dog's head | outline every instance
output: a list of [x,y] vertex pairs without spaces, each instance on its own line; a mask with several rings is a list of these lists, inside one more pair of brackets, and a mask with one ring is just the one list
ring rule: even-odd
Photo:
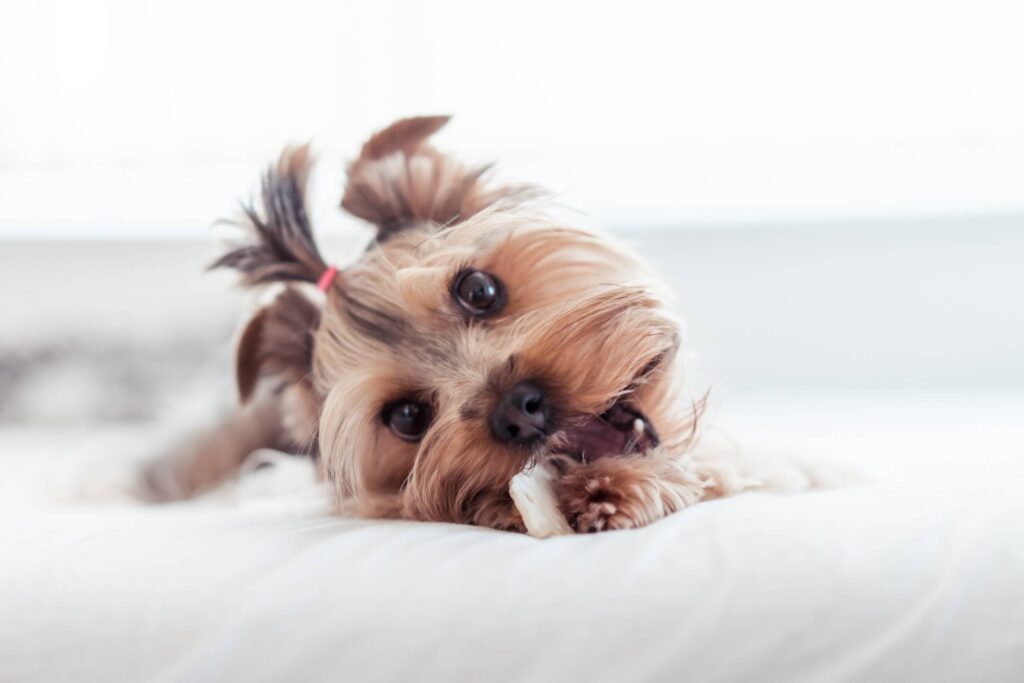
[[[551,457],[566,467],[600,458],[647,453],[658,447],[679,447],[692,433],[694,414],[679,402],[678,329],[647,269],[629,252],[603,236],[554,223],[526,207],[534,192],[523,187],[490,187],[483,169],[469,169],[439,153],[425,142],[447,119],[433,117],[402,120],[371,138],[351,167],[342,207],[377,226],[377,237],[364,254],[326,286],[326,300],[318,305],[291,285],[250,323],[239,346],[238,373],[242,398],[251,394],[260,378],[270,378],[287,391],[297,434],[316,435],[322,465],[344,499],[364,514],[494,525],[511,478],[532,461]],[[236,267],[250,284],[280,281],[317,282],[327,268],[314,243],[302,203],[308,157],[302,149],[287,152],[264,180],[263,211],[248,211],[248,220],[259,240],[228,253],[217,265]]]

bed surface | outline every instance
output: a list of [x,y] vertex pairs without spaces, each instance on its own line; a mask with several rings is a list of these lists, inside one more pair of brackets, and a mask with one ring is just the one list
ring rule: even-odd
[[543,540],[452,525],[346,520],[325,515],[306,466],[294,460],[254,472],[233,488],[199,501],[151,508],[79,488],[82,482],[111,464],[118,452],[146,437],[146,428],[0,429],[0,461],[7,472],[0,489],[0,677],[1,681],[182,680],[819,680],[1018,680],[1024,668],[1024,528],[1022,399],[1007,397],[965,400],[765,399],[737,402],[719,423],[748,440],[821,453],[861,470],[871,481],[841,489],[786,496],[756,493],[705,503],[642,530]]

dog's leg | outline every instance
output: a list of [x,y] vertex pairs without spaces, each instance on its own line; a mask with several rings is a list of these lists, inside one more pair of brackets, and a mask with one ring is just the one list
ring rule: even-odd
[[527,530],[521,514],[517,508],[510,494],[506,491],[489,496],[480,501],[473,514],[473,523],[477,525],[501,530],[525,533]]
[[[452,521],[500,530],[525,533],[527,529],[522,517],[507,488],[503,490],[482,491],[472,498],[471,504],[467,505],[464,517]],[[411,504],[407,496],[403,496],[400,510],[390,510],[375,501],[372,507],[364,506],[359,515],[369,517],[398,517],[406,519],[424,521],[439,521],[438,519],[425,517]]]
[[557,481],[556,490],[560,508],[570,525],[579,533],[640,527],[703,500],[725,494],[722,480],[713,469],[699,465],[688,458],[674,459],[661,454],[604,459],[573,466]]
[[191,498],[213,488],[235,473],[248,455],[262,448],[283,448],[281,416],[277,398],[267,395],[237,409],[213,424],[194,431],[191,435],[170,444],[156,457],[146,462],[140,470],[137,486],[140,497],[155,502],[163,502]]

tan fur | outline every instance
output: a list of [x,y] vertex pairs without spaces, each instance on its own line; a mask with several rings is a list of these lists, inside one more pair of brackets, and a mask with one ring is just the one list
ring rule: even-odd
[[[630,252],[606,237],[556,223],[524,206],[532,191],[486,184],[483,169],[466,169],[425,142],[448,120],[444,116],[404,119],[372,137],[351,165],[342,207],[377,226],[377,242],[333,281],[319,315],[309,313],[310,300],[290,289],[254,319],[239,348],[239,381],[243,399],[261,382],[276,381],[289,387],[277,408],[292,437],[316,424],[321,469],[337,489],[339,509],[355,515],[468,523],[521,532],[524,524],[509,495],[509,481],[531,462],[553,457],[561,473],[554,485],[563,513],[579,532],[640,526],[730,489],[715,467],[688,459],[703,404],[686,399],[679,362],[680,330],[648,268]],[[661,444],[645,454],[581,462],[550,454],[560,435],[530,449],[508,446],[492,436],[487,419],[502,393],[523,380],[542,384],[558,429],[570,429],[607,410],[622,397],[641,409],[661,437]],[[250,283],[277,272],[283,281],[315,282],[323,271],[300,201],[307,171],[304,151],[287,153],[263,185],[286,190],[283,200],[264,194],[264,214],[250,211],[256,245],[238,247],[218,264],[239,269]],[[468,266],[488,272],[503,282],[508,294],[506,307],[492,317],[473,319],[452,298],[455,275]],[[387,404],[410,397],[431,408],[434,418],[421,441],[411,444],[392,433],[382,415]]]

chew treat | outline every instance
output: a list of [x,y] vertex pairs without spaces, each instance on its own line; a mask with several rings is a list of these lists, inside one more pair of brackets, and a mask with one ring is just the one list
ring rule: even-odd
[[552,472],[545,466],[534,466],[523,470],[511,480],[509,490],[515,505],[522,517],[528,533],[537,538],[544,538],[560,535],[572,534],[573,531],[560,511],[552,487]]

